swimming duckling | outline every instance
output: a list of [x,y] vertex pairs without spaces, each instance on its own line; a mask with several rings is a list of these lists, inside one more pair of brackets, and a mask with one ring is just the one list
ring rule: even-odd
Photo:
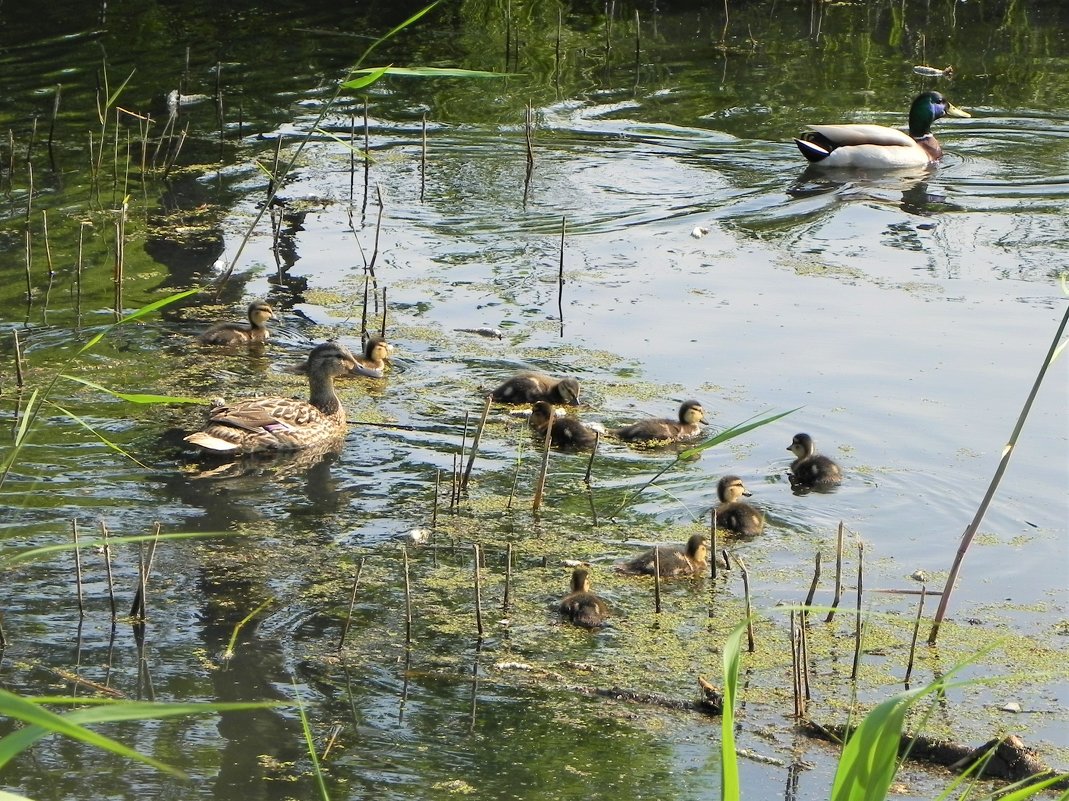
[[198,339],[202,344],[221,345],[260,342],[265,342],[270,336],[265,322],[274,317],[272,307],[264,301],[255,301],[249,305],[247,311],[248,323],[225,322],[214,325],[200,335]]
[[704,421],[704,410],[700,402],[689,399],[680,406],[677,421],[665,418],[643,420],[615,430],[611,433],[620,439],[631,442],[670,441],[678,441],[692,438],[701,433],[701,425]]
[[717,487],[718,498],[720,502],[716,509],[717,524],[719,528],[740,536],[749,537],[761,534],[764,527],[764,514],[754,506],[738,499],[752,495],[744,485],[740,477],[732,475],[721,477]]
[[185,440],[208,452],[219,454],[236,454],[295,450],[328,444],[343,438],[347,430],[345,410],[335,392],[333,384],[334,377],[348,373],[357,365],[350,351],[339,343],[329,342],[313,348],[306,361],[296,369],[307,374],[310,391],[309,401],[280,397],[247,398],[214,408],[209,413],[208,423],[203,430],[187,436]]
[[[659,546],[659,573],[663,576],[701,575],[706,568],[706,559],[708,555],[708,549],[703,534],[693,534],[684,545]],[[651,549],[639,556],[618,566],[621,572],[632,574],[647,574],[652,575],[655,571],[655,549]]]
[[605,601],[590,590],[590,570],[581,567],[574,570],[571,579],[571,591],[560,601],[559,610],[561,616],[578,626],[592,629],[603,626],[609,614],[609,609]]
[[362,355],[354,357],[356,364],[355,373],[372,377],[381,378],[385,372],[390,351],[390,346],[382,337],[370,336],[365,344]]
[[528,424],[544,440],[548,426],[552,426],[550,437],[551,444],[556,447],[574,450],[591,450],[595,447],[598,438],[595,432],[576,418],[568,416],[557,417],[553,405],[544,401],[539,401],[533,404]]
[[574,378],[555,379],[540,373],[527,372],[511,377],[491,392],[494,402],[505,403],[531,403],[542,401],[558,405],[577,405],[579,401],[580,387],[579,382]]
[[895,128],[865,124],[811,125],[795,142],[802,154],[813,165],[826,168],[857,167],[873,169],[896,169],[925,166],[940,159],[943,154],[941,146],[931,132],[932,123],[943,116],[970,117],[968,113],[955,107],[938,92],[926,91],[915,97],[909,112],[909,134]]
[[791,464],[789,477],[792,487],[829,487],[839,485],[842,479],[840,467],[828,457],[816,454],[814,442],[809,434],[799,433],[793,437],[791,445],[787,449],[797,457]]

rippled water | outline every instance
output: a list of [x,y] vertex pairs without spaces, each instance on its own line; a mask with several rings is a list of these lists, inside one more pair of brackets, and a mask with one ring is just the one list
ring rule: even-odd
[[[322,751],[336,724],[339,750],[325,764],[333,797],[435,797],[470,786],[488,798],[518,797],[552,778],[555,797],[717,797],[716,723],[586,699],[573,686],[611,686],[648,636],[647,688],[687,698],[696,672],[718,675],[718,643],[740,616],[738,579],[712,591],[721,612],[703,629],[703,592],[681,584],[667,589],[675,614],[661,627],[646,624],[643,591],[611,574],[611,562],[664,537],[667,525],[705,520],[719,475],[741,474],[771,522],[762,540],[741,544],[759,609],[803,597],[817,549],[827,571],[818,603],[830,600],[828,565],[839,520],[864,539],[868,588],[916,588],[915,570],[940,587],[1065,310],[1068,90],[1051,77],[1047,93],[1004,96],[1022,62],[1041,72],[1038,50],[991,39],[988,68],[963,43],[990,32],[988,20],[911,20],[914,49],[927,26],[953,33],[944,53],[961,76],[944,89],[974,118],[936,123],[947,155],[939,169],[906,175],[808,172],[789,137],[807,122],[854,118],[901,125],[908,98],[924,84],[907,69],[921,58],[882,43],[884,20],[861,8],[827,20],[823,36],[845,48],[852,27],[872,31],[873,51],[808,47],[809,11],[774,16],[757,3],[742,16],[761,48],[718,51],[694,11],[662,16],[638,90],[624,56],[599,78],[589,68],[602,37],[573,20],[583,50],[558,97],[536,57],[507,82],[388,83],[371,95],[369,197],[358,166],[352,191],[348,149],[325,134],[312,137],[282,190],[281,279],[266,221],[243,250],[222,309],[193,305],[115,332],[78,370],[110,388],[209,397],[264,390],[300,394],[301,379],[281,371],[328,334],[358,347],[364,259],[375,249],[396,356],[388,379],[352,381],[343,390],[351,419],[411,428],[354,427],[340,455],[310,465],[299,460],[252,465],[244,474],[196,476],[177,446],[203,409],[138,407],[64,385],[61,400],[147,465],[124,460],[52,409],[4,484],[8,545],[64,541],[76,516],[88,537],[102,517],[114,532],[239,530],[240,538],[161,547],[147,650],[140,654],[123,626],[112,641],[100,556],[86,554],[91,613],[78,634],[69,555],[19,569],[4,594],[5,683],[24,692],[71,691],[56,669],[80,673],[136,697],[171,699],[293,698],[298,685]],[[128,307],[218,276],[217,258],[232,259],[265,194],[254,156],[270,164],[278,134],[288,156],[354,48],[312,35],[271,42],[292,73],[256,66],[273,18],[249,16],[249,29],[212,55],[207,50],[234,18],[133,15],[145,29],[175,24],[194,44],[192,90],[211,91],[216,59],[243,89],[227,105],[246,114],[219,148],[212,104],[190,107],[189,163],[206,165],[172,179],[145,230],[144,251],[130,256]],[[494,409],[461,516],[441,512],[444,549],[412,552],[419,599],[416,644],[406,659],[396,537],[430,523],[436,474],[451,470],[465,423],[481,413],[480,390],[526,367],[581,378],[585,419],[610,427],[700,398],[719,429],[768,411],[799,410],[668,473],[611,523],[622,497],[665,465],[665,457],[604,442],[594,465],[594,527],[580,458],[554,455],[545,513],[527,512],[536,460],[522,421]],[[1061,359],[1048,374],[961,578],[950,616],[984,621],[977,644],[1012,626],[1056,647],[1065,605],[1069,382]],[[118,727],[112,734],[191,771],[196,795],[226,798],[314,793],[292,709],[192,723]],[[77,315],[70,276],[74,211],[85,198],[73,165],[65,188],[55,176],[43,197],[63,260],[50,305],[21,306],[21,171],[3,226],[5,330],[20,329],[38,381],[69,353],[72,336],[110,323],[106,280],[90,287]],[[145,770],[48,740],[3,779],[32,798],[84,798],[74,764],[101,763],[96,792],[123,797],[186,792]],[[2,86],[20,142],[61,61],[88,76],[96,58],[89,23],[53,56],[43,47]],[[248,297],[269,297],[280,313],[275,339],[264,354],[205,354],[187,344],[209,315],[238,313]],[[594,638],[555,626],[550,606],[566,581],[562,558],[588,558],[621,622]],[[513,608],[476,649],[467,593],[471,540],[488,545],[487,595],[500,603],[502,544],[518,549]],[[791,701],[765,667],[755,667],[743,746],[791,761],[792,737],[781,724]],[[848,476],[836,493],[793,496],[785,479],[791,435],[805,429]],[[1065,682],[1022,688],[1029,738],[1064,749]],[[137,97],[155,97],[183,67],[184,43],[150,55],[138,36],[135,61],[154,78],[132,86]],[[500,69],[499,54],[445,38],[437,26],[420,41],[420,58]],[[829,751],[809,745],[795,798],[823,798],[830,779]],[[345,659],[334,656],[356,557],[369,558]],[[871,700],[901,688],[902,643],[868,658],[894,677],[867,689]],[[743,761],[744,780],[767,796],[792,781],[785,769]],[[267,599],[276,599],[244,630],[232,662],[218,661],[237,622]],[[916,596],[869,596],[873,609],[911,617]],[[525,96],[536,96],[530,183],[521,121]],[[341,105],[320,126],[345,139],[359,104]],[[181,228],[202,204],[221,208],[203,234],[187,238]],[[1039,39],[1058,29],[1056,12],[1040,4],[1030,29]],[[823,70],[810,84],[779,74],[820,55]],[[128,548],[117,555],[117,582],[130,588],[137,558]],[[311,8],[301,27],[359,26]],[[561,220],[566,221],[563,292],[557,317]],[[70,137],[62,160],[79,163],[83,138]],[[426,173],[420,167],[422,113],[428,113]],[[921,679],[950,666],[929,652]],[[1007,656],[985,670],[1026,670]],[[503,509],[520,462],[514,511]],[[827,695],[840,675],[821,663]],[[501,340],[457,330],[500,328]],[[849,646],[833,646],[831,660],[849,660]],[[6,39],[8,64],[26,58]],[[965,696],[987,706],[1006,697]],[[862,53],[870,77],[854,76]],[[534,663],[532,674],[502,664]],[[692,650],[677,657],[677,634]]]

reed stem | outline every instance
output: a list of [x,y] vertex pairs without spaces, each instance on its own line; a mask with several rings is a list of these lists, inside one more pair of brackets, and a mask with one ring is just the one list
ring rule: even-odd
[[467,464],[462,478],[461,487],[462,492],[467,491],[469,479],[476,458],[481,437],[493,399],[491,395],[486,395],[484,409],[474,434]]
[[838,527],[836,546],[836,560],[835,583],[834,595],[829,612],[825,619],[825,623],[830,623],[833,619],[838,605],[840,601],[843,588],[842,579],[843,552],[844,542],[844,525],[841,520]]
[[864,546],[860,539],[857,544],[858,552],[857,590],[855,630],[855,648],[851,676],[851,680],[856,680],[858,672],[861,653],[863,624],[862,613],[863,594]]
[[411,594],[408,553],[406,547],[402,545],[403,576],[404,580],[405,608],[405,641],[406,647],[411,645],[412,637],[412,613]]
[[660,558],[659,545],[655,545],[654,550],[654,588],[655,614],[661,614],[662,610],[661,599],[661,587],[660,580],[661,576],[660,569]]
[[482,640],[484,632],[481,604],[481,591],[480,544],[473,544],[474,558],[474,594],[476,618],[476,627],[479,640]]

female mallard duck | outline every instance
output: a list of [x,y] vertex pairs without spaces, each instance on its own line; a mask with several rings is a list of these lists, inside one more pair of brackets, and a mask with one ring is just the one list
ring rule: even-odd
[[543,439],[550,428],[550,441],[553,446],[573,450],[591,450],[595,447],[598,438],[596,433],[576,418],[568,416],[558,417],[553,406],[546,401],[539,401],[533,404],[528,424]]
[[762,533],[764,526],[764,514],[754,506],[738,499],[751,496],[739,476],[729,475],[720,479],[717,488],[719,504],[716,508],[717,527],[733,534],[746,537],[756,536]]
[[513,376],[492,391],[491,395],[495,402],[515,404],[542,401],[559,405],[577,405],[579,401],[580,387],[578,381],[574,378],[555,379],[540,373],[528,372]]
[[257,452],[290,451],[327,444],[342,439],[347,431],[345,411],[334,390],[333,378],[350,372],[357,365],[353,355],[341,344],[329,342],[313,348],[305,362],[296,369],[307,375],[310,389],[310,401],[279,397],[246,398],[210,410],[208,423],[203,430],[187,436],[185,440],[211,453],[236,455]]
[[798,432],[787,449],[795,455],[795,459],[791,464],[789,477],[792,487],[813,488],[837,486],[841,483],[842,477],[840,467],[830,458],[816,453],[814,443],[810,435]]
[[868,124],[810,125],[800,137],[794,140],[802,154],[813,164],[828,168],[853,167],[876,169],[895,169],[925,166],[940,159],[943,155],[941,147],[931,131],[932,122],[944,116],[969,117],[968,113],[955,107],[938,92],[926,91],[915,97],[909,112],[909,134],[898,129]]
[[269,335],[266,322],[274,317],[272,307],[264,301],[255,301],[249,305],[247,312],[248,324],[235,322],[225,322],[214,325],[200,335],[198,339],[202,344],[219,345],[265,342]]
[[703,534],[693,534],[684,545],[664,546],[645,552],[639,556],[622,564],[617,568],[622,572],[632,574],[655,574],[655,550],[659,552],[656,557],[659,562],[659,573],[663,576],[701,575],[706,568],[708,550]]
[[362,355],[354,357],[357,365],[355,372],[372,377],[380,378],[384,375],[390,351],[390,347],[384,338],[372,336],[365,343]]
[[605,601],[590,590],[590,573],[588,569],[579,567],[574,569],[571,579],[571,591],[560,601],[559,610],[561,616],[578,626],[591,629],[603,626],[609,614],[609,609]]
[[692,438],[701,433],[701,425],[704,421],[704,410],[699,401],[689,400],[680,405],[677,421],[666,418],[643,420],[615,430],[611,433],[620,439],[631,442],[678,441]]

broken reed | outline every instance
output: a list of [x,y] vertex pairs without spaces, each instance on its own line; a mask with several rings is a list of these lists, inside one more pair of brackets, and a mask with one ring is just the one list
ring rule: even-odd
[[479,445],[493,399],[491,395],[486,395],[484,409],[478,424],[474,435],[468,460],[461,482],[461,491],[466,493],[469,480],[477,454]]

